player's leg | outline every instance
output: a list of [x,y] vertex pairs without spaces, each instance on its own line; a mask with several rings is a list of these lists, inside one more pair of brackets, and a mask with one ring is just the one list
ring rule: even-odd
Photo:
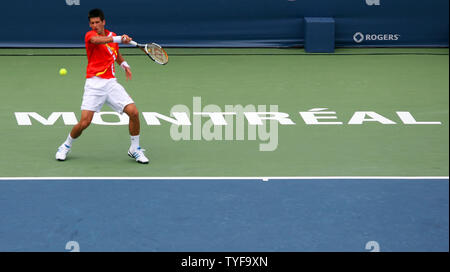
[[93,118],[93,116],[95,112],[93,111],[83,110],[81,114],[81,118],[79,122],[73,127],[66,140],[58,149],[55,158],[60,161],[64,161],[66,158],[71,149],[73,141],[80,136],[85,129],[89,126]]
[[122,110],[129,116],[129,132],[131,136],[136,136],[140,134],[140,127],[139,112],[137,108],[134,103],[124,106],[126,107]]
[[106,102],[111,108],[120,113],[126,113],[129,117],[129,130],[131,141],[131,145],[128,151],[128,155],[136,160],[137,162],[145,164],[149,162],[148,158],[145,156],[144,152],[145,150],[140,147],[140,127],[139,112],[134,102],[123,87],[116,81],[111,81],[111,91],[108,95]]
[[64,161],[67,155],[70,151],[72,146],[72,142],[81,135],[84,130],[89,126],[93,118],[95,112],[97,112],[101,109],[107,98],[106,86],[108,82],[106,79],[97,78],[97,77],[87,79],[85,84],[84,91],[81,108],[81,118],[77,125],[73,127],[65,142],[58,148],[56,155],[56,159],[60,161]]
[[140,127],[139,112],[137,108],[134,103],[125,106],[123,110],[129,117],[129,131],[131,139],[131,145],[128,152],[128,155],[136,160],[137,162],[146,164],[150,161],[147,158],[144,153],[145,150],[140,147]]
[[80,120],[72,129],[69,136],[73,139],[75,139],[79,137],[82,133],[91,123],[95,112],[94,111],[86,110],[82,110],[81,114],[81,118]]

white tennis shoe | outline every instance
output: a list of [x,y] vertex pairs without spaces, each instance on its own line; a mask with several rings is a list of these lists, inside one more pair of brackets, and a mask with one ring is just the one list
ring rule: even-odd
[[67,154],[70,152],[70,146],[66,145],[67,144],[62,144],[58,149],[55,156],[56,160],[61,161],[65,161],[66,159]]
[[140,147],[136,148],[138,149],[132,150],[131,147],[128,151],[128,156],[129,156],[135,159],[138,163],[147,164],[149,163],[149,159],[146,157],[144,153],[145,149],[143,149]]

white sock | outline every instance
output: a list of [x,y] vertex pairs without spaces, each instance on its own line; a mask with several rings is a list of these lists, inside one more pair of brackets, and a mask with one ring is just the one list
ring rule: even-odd
[[65,142],[63,143],[66,145],[70,147],[71,147],[73,142],[75,139],[74,139],[70,136],[70,132]]
[[137,136],[130,136],[131,138],[131,145],[130,149],[134,150],[138,148],[140,146],[139,143],[139,139],[140,135],[135,135]]

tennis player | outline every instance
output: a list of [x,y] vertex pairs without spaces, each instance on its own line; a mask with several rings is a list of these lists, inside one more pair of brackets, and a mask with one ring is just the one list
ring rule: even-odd
[[67,155],[70,151],[73,143],[90,124],[95,112],[99,112],[102,107],[105,103],[120,114],[125,113],[129,116],[129,131],[131,138],[131,145],[128,151],[128,155],[140,163],[147,164],[149,161],[139,143],[140,126],[139,113],[134,102],[123,87],[118,83],[115,77],[115,61],[124,69],[127,80],[131,80],[132,76],[130,67],[119,52],[119,43],[128,43],[133,40],[126,34],[119,36],[112,32],[105,29],[105,18],[103,12],[99,9],[94,9],[89,12],[88,18],[90,26],[92,30],[86,33],[85,38],[85,43],[88,61],[85,86],[81,107],[81,120],[72,129],[64,143],[59,147],[55,156],[58,161],[65,161]]

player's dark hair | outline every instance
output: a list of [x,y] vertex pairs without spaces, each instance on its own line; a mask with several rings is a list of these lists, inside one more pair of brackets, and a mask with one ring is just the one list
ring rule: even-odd
[[99,17],[102,21],[105,19],[103,11],[100,9],[93,9],[89,11],[88,19]]

